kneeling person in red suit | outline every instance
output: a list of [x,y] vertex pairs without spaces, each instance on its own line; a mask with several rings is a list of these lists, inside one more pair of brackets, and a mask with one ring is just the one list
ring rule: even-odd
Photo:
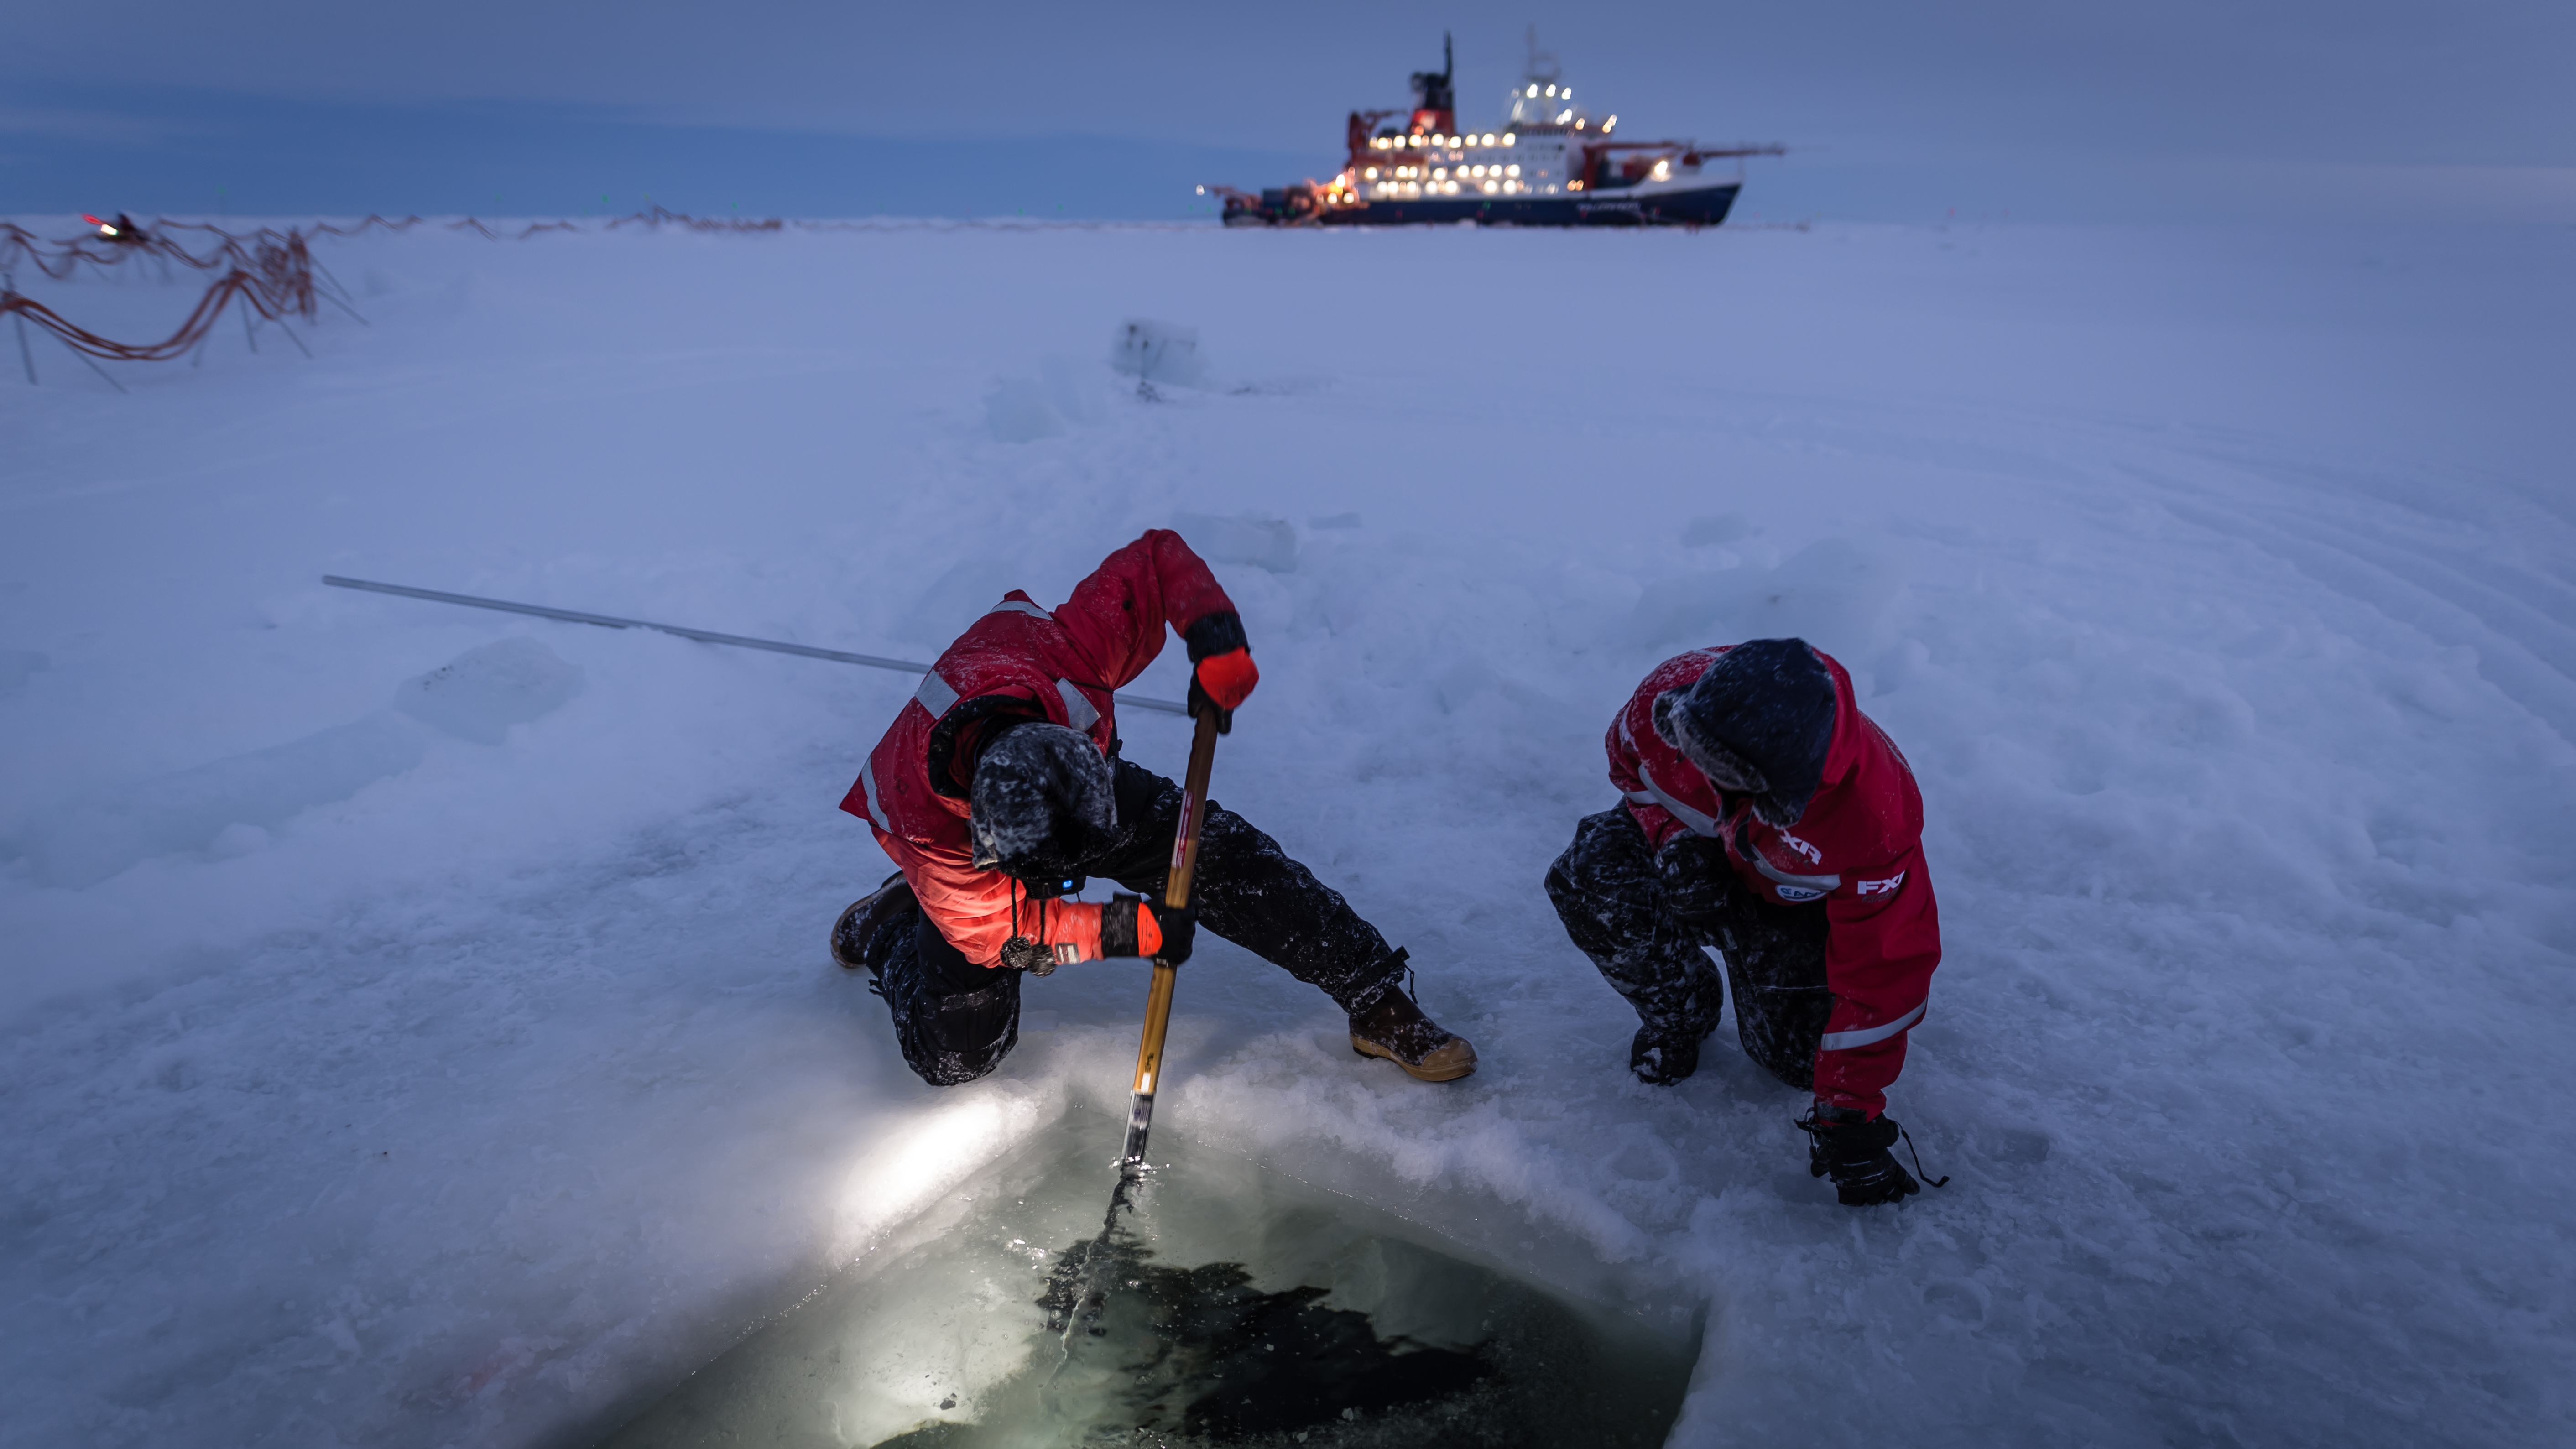
[[1899,1135],[1883,1093],[1902,1071],[1909,1029],[1922,1019],[1941,947],[1934,898],[1921,849],[1922,801],[1903,754],[1857,707],[1846,670],[1801,640],[1786,638],[1694,651],[1658,665],[1617,715],[1605,737],[1612,781],[1625,797],[1622,806],[1585,818],[1544,882],[1569,935],[1642,1018],[1631,1048],[1631,1069],[1648,1084],[1675,1083],[1696,1071],[1701,1041],[1718,1026],[1726,990],[1704,947],[1722,953],[1745,1053],[1786,1084],[1814,1092],[1814,1110],[1798,1124],[1811,1135],[1811,1171],[1832,1176],[1847,1205],[1898,1200],[1919,1188],[1889,1152]]
[[[833,955],[847,968],[868,971],[888,1004],[907,1064],[934,1086],[988,1075],[1016,1043],[1022,978],[1101,957],[1188,959],[1199,924],[1327,992],[1348,1014],[1353,1048],[1431,1082],[1465,1077],[1476,1066],[1472,1046],[1429,1021],[1402,988],[1405,955],[1265,834],[1211,800],[1201,826],[1191,908],[1173,913],[1161,903],[1184,793],[1171,781],[1120,758],[1113,695],[1158,657],[1167,624],[1182,636],[1192,663],[1191,708],[1216,710],[1223,730],[1258,682],[1238,613],[1208,569],[1176,533],[1155,529],[1113,554],[1052,612],[1014,590],[945,651],[869,757],[841,808],[866,819],[901,873],[844,913],[832,934]],[[1099,904],[1067,898],[1092,874],[1134,891]]]

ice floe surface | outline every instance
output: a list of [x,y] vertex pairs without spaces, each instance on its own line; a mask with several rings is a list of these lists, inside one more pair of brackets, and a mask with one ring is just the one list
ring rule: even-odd
[[[128,373],[129,398],[64,364],[0,389],[0,938],[7,941],[0,1164],[0,1443],[542,1443],[605,1430],[1127,1078],[1142,977],[1104,965],[1032,982],[1023,1046],[996,1079],[941,1094],[903,1072],[879,1004],[823,954],[831,917],[886,869],[837,799],[912,682],[898,675],[322,588],[325,571],[916,658],[1014,584],[1047,602],[1138,529],[1192,517],[1246,616],[1265,681],[1218,757],[1216,787],[1411,950],[1429,1009],[1479,1044],[1480,1075],[1435,1089],[1353,1059],[1323,998],[1227,946],[1208,945],[1183,980],[1158,1131],[1269,1159],[1534,1273],[1566,1242],[1708,1302],[1707,1344],[1675,1443],[2543,1443],[2569,1422],[2571,1132],[2555,1107],[2573,1005],[2576,608],[2560,345],[2576,303],[2559,234],[1830,229],[1690,236],[1037,234],[371,238],[316,253],[365,288],[372,328],[328,323],[291,348]],[[1536,885],[1578,815],[1607,806],[1599,732],[1637,676],[1682,645],[1782,631],[1835,651],[1921,777],[1949,954],[1893,1106],[1951,1186],[1891,1213],[1848,1214],[1807,1176],[1787,1094],[1717,1040],[1698,1078],[1651,1092],[1620,1070],[1632,1017],[1566,943]],[[39,295],[111,336],[166,333],[186,295],[84,280]],[[1203,337],[1188,377],[1111,366],[1135,317]],[[1182,722],[1131,712],[1128,753],[1177,773]],[[1430,277],[1424,305],[1366,305],[1388,278]],[[1179,697],[1176,646],[1137,691]]]

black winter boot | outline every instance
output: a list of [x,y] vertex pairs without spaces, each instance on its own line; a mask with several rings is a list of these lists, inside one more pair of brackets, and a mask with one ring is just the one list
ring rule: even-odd
[[876,891],[850,905],[839,917],[831,933],[830,948],[833,959],[844,969],[855,970],[866,968],[866,948],[879,927],[895,915],[915,907],[915,897],[899,871],[887,878]]

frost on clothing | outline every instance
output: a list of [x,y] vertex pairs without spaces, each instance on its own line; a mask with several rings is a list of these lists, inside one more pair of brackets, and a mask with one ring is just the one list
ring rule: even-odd
[[[1025,880],[1078,873],[1081,860],[1102,846],[1117,827],[1111,764],[1086,736],[1063,726],[995,719],[985,726],[986,743],[974,771],[970,794],[970,827],[978,865],[995,865]],[[991,737],[1007,723],[1018,726]]]
[[1925,1012],[1930,978],[1941,957],[1936,905],[1921,850],[1921,797],[1901,752],[1857,707],[1847,672],[1828,655],[1815,653],[1832,680],[1833,724],[1815,792],[1790,828],[1760,819],[1749,796],[1725,794],[1654,727],[1657,700],[1670,691],[1690,689],[1728,650],[1718,648],[1680,654],[1651,671],[1613,721],[1605,737],[1610,778],[1625,796],[1631,817],[1655,850],[1685,832],[1721,841],[1733,870],[1756,899],[1785,906],[1820,906],[1826,920],[1825,978],[1835,1000],[1815,1061],[1814,1086],[1819,1101],[1876,1114],[1903,1065],[1908,1031]]
[[[1268,835],[1211,799],[1203,818],[1193,899],[1204,927],[1323,991],[1353,1017],[1367,1012],[1402,977],[1404,955]],[[904,1059],[926,1083],[951,1086],[992,1072],[1016,1044],[1022,970],[989,971],[969,960],[909,905],[886,916],[860,952],[892,1010]],[[1179,785],[1122,759],[1115,770],[1119,833],[1086,868],[1150,899],[1160,899],[1184,795]],[[1085,911],[1096,922],[1102,907],[1048,903],[1049,923],[1066,911]]]
[[[1652,848],[1626,809],[1614,808],[1579,821],[1574,840],[1547,871],[1546,890],[1571,938],[1594,962],[1610,985],[1633,1005],[1646,1029],[1666,1050],[1707,1037],[1717,1027],[1727,990],[1734,995],[1738,1038],[1746,1055],[1791,1088],[1812,1089],[1819,1045],[1835,1003],[1826,986],[1827,921],[1817,911],[1763,900],[1729,873],[1719,907],[1704,920],[1688,923],[1669,908]],[[1723,986],[1703,947],[1722,950],[1726,968]]]
[[1015,882],[1000,872],[974,868],[969,795],[980,732],[1002,714],[1041,720],[1085,733],[1106,755],[1116,743],[1113,693],[1150,666],[1164,645],[1166,627],[1184,631],[1207,615],[1235,608],[1206,566],[1173,531],[1153,529],[1109,557],[1052,613],[1015,589],[945,650],[868,759],[840,808],[870,820],[880,844],[908,878],[924,910],[949,942],[978,966],[1001,965],[1005,946],[1017,937],[1045,947],[1069,946],[1071,960],[1098,955],[1099,906],[1076,903],[1049,907],[1041,924]]

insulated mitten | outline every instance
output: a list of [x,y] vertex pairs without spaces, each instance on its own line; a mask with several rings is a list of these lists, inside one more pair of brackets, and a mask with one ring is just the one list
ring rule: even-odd
[[1676,836],[1657,853],[1654,861],[1668,914],[1687,925],[1707,927],[1721,915],[1731,887],[1730,870],[1723,848],[1717,841],[1685,832]]
[[1115,894],[1102,911],[1101,928],[1102,954],[1107,957],[1146,957],[1177,967],[1188,959],[1193,949],[1197,916],[1195,907],[1173,908],[1162,904],[1149,905],[1136,895]]
[[1693,1075],[1698,1065],[1701,1038],[1697,1033],[1664,1031],[1651,1026],[1642,1026],[1632,1038],[1630,1067],[1639,1080],[1649,1085],[1672,1085]]
[[1258,671],[1251,658],[1239,616],[1232,611],[1216,611],[1202,617],[1184,631],[1183,640],[1194,671],[1186,704],[1193,717],[1204,709],[1214,711],[1219,734],[1230,733],[1232,712],[1248,698],[1258,681]]
[[1898,1122],[1884,1115],[1871,1120],[1854,1110],[1818,1105],[1805,1117],[1793,1123],[1810,1136],[1810,1175],[1831,1176],[1843,1206],[1866,1206],[1899,1201],[1920,1191],[1920,1185],[1893,1157],[1891,1149],[1901,1134]]

